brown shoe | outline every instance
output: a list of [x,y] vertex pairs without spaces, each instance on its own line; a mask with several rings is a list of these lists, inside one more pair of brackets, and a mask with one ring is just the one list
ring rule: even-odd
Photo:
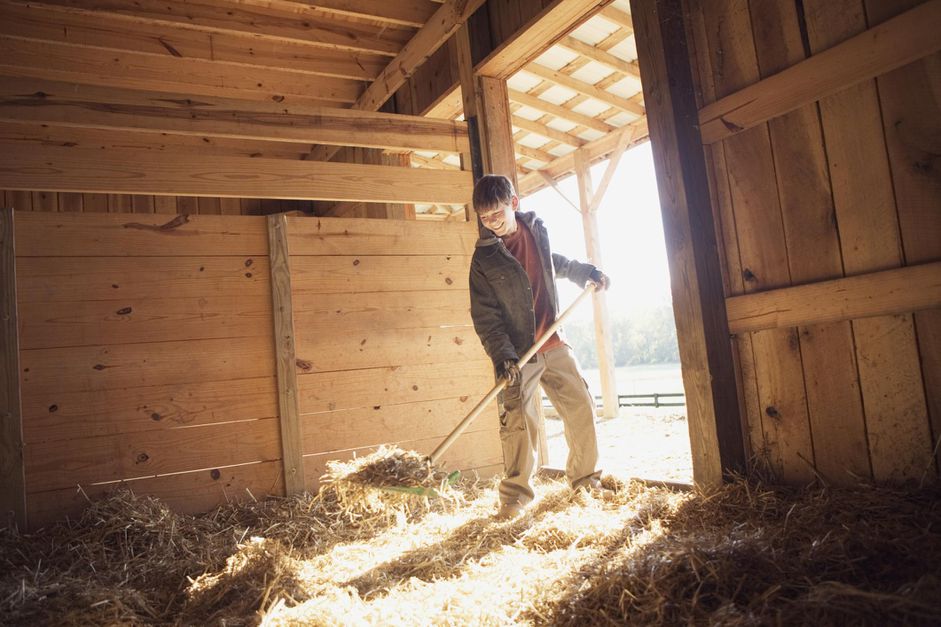
[[614,500],[616,493],[612,490],[603,486],[600,480],[596,477],[591,477],[586,483],[579,487],[586,490],[592,497],[606,501]]
[[514,519],[522,514],[524,510],[524,506],[519,503],[503,503],[493,517],[496,520],[502,521]]

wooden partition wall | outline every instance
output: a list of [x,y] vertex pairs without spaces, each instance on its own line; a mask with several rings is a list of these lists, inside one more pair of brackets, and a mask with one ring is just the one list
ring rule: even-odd
[[[154,494],[181,511],[204,511],[223,502],[285,492],[283,453],[285,416],[278,398],[291,376],[277,377],[277,359],[284,354],[275,342],[268,221],[265,217],[14,213],[17,337],[21,416],[23,499],[31,528],[76,510],[123,481],[139,494]],[[304,488],[314,490],[328,460],[365,452],[390,441],[427,453],[492,384],[492,372],[469,322],[466,276],[474,234],[466,223],[430,224],[402,221],[290,218],[286,221],[290,251],[288,289],[293,298],[297,391]],[[493,473],[501,461],[496,422],[485,417],[456,443],[445,462],[449,467]],[[16,478],[5,462],[2,493],[6,502],[16,490]],[[3,451],[16,451],[17,443],[4,421]]]
[[936,163],[941,133],[941,3],[881,0],[736,1],[686,4],[688,44],[700,108],[699,117],[722,261],[730,329],[737,352],[743,406],[750,449],[785,482],[804,482],[819,478],[829,482],[935,480],[941,419],[941,193]]

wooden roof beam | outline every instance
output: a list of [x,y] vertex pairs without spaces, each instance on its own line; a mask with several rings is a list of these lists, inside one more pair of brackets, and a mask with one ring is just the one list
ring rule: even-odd
[[0,84],[0,120],[119,131],[140,131],[251,140],[342,145],[409,150],[417,149],[459,153],[469,149],[466,123],[411,116],[320,107],[286,106],[272,102],[249,102],[205,97],[196,102],[183,95],[176,96],[149,92],[117,90],[56,82],[4,77]]
[[634,30],[633,19],[630,14],[613,6],[608,6],[601,10],[600,15],[601,15],[622,28],[628,31],[631,35]]
[[434,12],[434,5],[424,0],[396,0],[392,2],[384,0],[316,0],[316,5],[311,4],[310,0],[239,0],[241,4],[275,9],[296,14],[300,16],[325,15],[363,19],[400,27],[420,28],[425,24]]
[[626,61],[606,51],[583,42],[571,36],[568,36],[559,42],[559,45],[615,71],[640,79],[640,73],[638,64],[634,61]]
[[584,145],[586,141],[582,139],[550,127],[544,124],[514,115],[512,118],[512,124],[523,130],[540,135],[558,142],[578,148]]
[[515,151],[519,154],[523,155],[531,159],[537,160],[547,164],[551,163],[557,159],[557,157],[543,150],[536,148],[528,147],[517,142],[515,145]]
[[574,78],[561,72],[550,69],[537,63],[533,63],[525,67],[524,70],[541,78],[567,88],[608,105],[637,116],[646,115],[643,107],[625,98],[618,96],[598,87]]
[[256,158],[185,156],[154,153],[143,155],[138,152],[118,149],[105,151],[58,146],[12,144],[0,141],[0,190],[38,190],[97,193],[329,200],[388,203],[465,203],[472,193],[472,178],[470,172],[431,170],[419,168]]
[[570,121],[598,131],[605,134],[617,129],[617,127],[583,114],[572,111],[564,106],[556,105],[535,96],[511,89],[509,93],[510,99],[514,102]]

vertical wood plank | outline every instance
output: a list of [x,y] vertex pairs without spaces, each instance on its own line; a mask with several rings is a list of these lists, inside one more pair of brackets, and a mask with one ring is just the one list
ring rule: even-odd
[[669,258],[674,309],[687,400],[694,478],[700,484],[715,485],[721,482],[725,473],[745,470],[745,454],[719,263],[701,140],[697,125],[697,109],[693,91],[684,21],[680,0],[661,0],[657,3],[632,0],[631,5],[648,117]]
[[108,197],[106,194],[88,193],[82,194],[83,200],[83,211],[91,213],[107,213],[109,209],[108,204]]
[[[903,264],[899,224],[875,80],[858,84],[819,102],[845,270],[850,275],[897,267]],[[878,481],[896,481],[919,478],[931,462],[932,444],[912,315],[862,319],[852,322],[857,351],[859,371],[873,473]],[[816,52],[826,49],[868,28],[861,0],[804,0],[810,48]]]
[[[722,142],[727,169],[729,190],[739,249],[744,290],[748,292],[790,285],[788,259],[769,134],[766,124],[745,131]],[[766,459],[772,471],[784,482],[801,483],[814,480],[814,459],[797,328],[757,332],[751,336]],[[704,14],[712,67],[722,68],[714,76],[717,96],[721,97],[760,80],[747,0],[718,4]]]
[[33,211],[44,212],[58,212],[58,196],[56,192],[42,191],[32,192],[32,203]]
[[[815,103],[768,121],[791,280],[799,284],[843,277],[843,269],[822,135]],[[872,477],[852,332],[850,322],[800,327],[800,346],[816,469],[828,482],[846,485]],[[751,16],[761,77],[768,77],[805,59],[796,4],[791,0],[752,0]]]
[[132,213],[154,213],[154,196],[148,195],[132,195],[131,199]]
[[[898,211],[903,252],[906,264],[911,265],[941,258],[941,178],[937,174],[937,155],[941,154],[941,54],[935,54],[876,79]],[[926,311],[913,314],[917,336],[933,442],[941,438],[941,311]],[[865,0],[870,27],[880,23],[918,4],[918,0]],[[941,471],[941,450],[935,458],[936,467]]]
[[218,215],[222,213],[220,199],[216,197],[201,197],[197,199],[199,215]]
[[483,160],[486,173],[505,175],[513,182],[514,189],[518,189],[515,150],[512,135],[511,119],[506,81],[502,79],[480,76],[478,80],[480,91],[479,115],[481,131],[481,143],[483,147]]
[[177,196],[177,213],[184,215],[195,215],[199,213],[198,200],[196,197],[186,196]]
[[166,196],[158,195],[153,197],[154,199],[154,212],[160,214],[174,214],[178,213],[177,202],[177,196]]
[[32,211],[33,207],[32,194],[27,191],[21,191],[7,191],[7,199],[10,206],[17,211]]
[[83,212],[84,208],[83,197],[82,193],[59,193],[59,212]]
[[133,208],[130,195],[124,194],[108,194],[108,213],[133,213]]
[[303,466],[301,429],[299,420],[294,327],[286,217],[282,214],[268,216],[269,251],[277,367],[279,412],[285,487],[287,496],[303,492],[305,488],[305,478]]
[[234,198],[220,198],[220,212],[224,215],[241,215],[241,206],[240,199]]
[[19,378],[19,352],[15,270],[14,227],[14,210],[3,207],[0,211],[0,287],[0,334],[4,348],[0,360],[0,509],[5,519],[10,513],[20,529],[25,530],[27,525],[21,406]]
[[[597,292],[592,295],[593,304],[595,337],[602,391],[603,405],[602,411],[605,418],[612,418],[618,415],[619,409],[615,375],[613,344],[609,333],[610,323],[605,292]],[[598,229],[597,213],[590,209],[594,202],[588,159],[584,151],[575,151],[574,161],[579,193],[580,208],[588,261],[598,267],[603,266]]]
[[262,215],[261,208],[261,199],[249,198],[247,199],[240,199],[241,211],[242,215]]

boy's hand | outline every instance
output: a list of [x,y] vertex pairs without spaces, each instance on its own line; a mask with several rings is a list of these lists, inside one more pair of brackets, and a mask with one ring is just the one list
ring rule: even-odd
[[498,377],[506,379],[508,386],[515,386],[520,384],[521,378],[520,370],[515,361],[511,360],[506,360],[498,366],[497,371]]
[[607,290],[610,286],[611,281],[609,277],[600,270],[596,268],[591,273],[587,282],[588,284],[596,286],[596,290],[602,291]]

